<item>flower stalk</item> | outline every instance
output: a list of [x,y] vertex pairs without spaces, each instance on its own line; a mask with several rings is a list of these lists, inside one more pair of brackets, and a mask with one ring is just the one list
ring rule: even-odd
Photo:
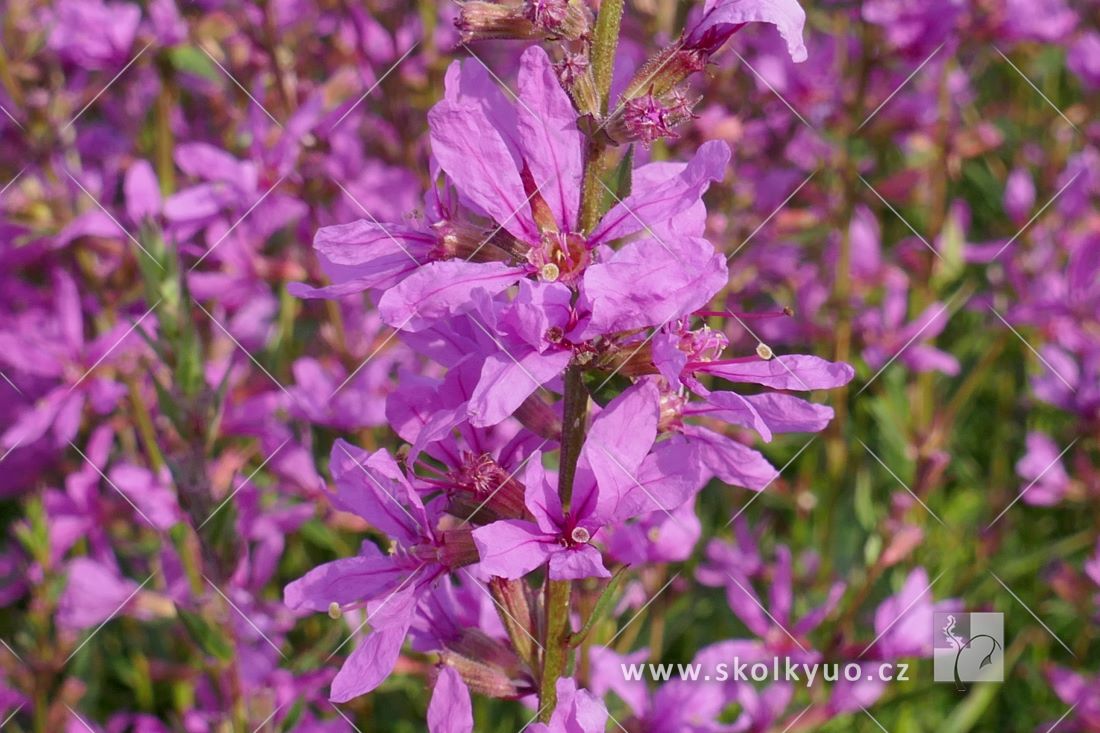
[[[599,98],[601,116],[606,117],[609,106],[610,89],[625,0],[605,0],[601,4],[594,30],[590,61],[594,81]],[[602,136],[597,135],[589,138],[583,182],[580,217],[580,229],[585,232],[591,231],[599,219],[599,207],[603,198],[600,179],[609,162],[608,150]]]
[[[549,722],[556,706],[556,686],[558,678],[564,673],[570,651],[572,634],[569,624],[571,581],[551,580],[548,575],[545,588],[545,611],[546,617],[543,662],[539,683],[540,721]],[[564,511],[569,512],[577,463],[584,441],[589,395],[583,380],[583,368],[573,363],[566,370],[564,376],[563,414],[558,488]],[[625,0],[605,0],[601,4],[594,31],[590,59],[602,114],[607,115],[615,52],[618,42]],[[601,203],[604,198],[600,179],[609,161],[608,151],[604,142],[590,137],[586,154],[580,208],[580,229],[585,232],[590,232],[599,220]]]

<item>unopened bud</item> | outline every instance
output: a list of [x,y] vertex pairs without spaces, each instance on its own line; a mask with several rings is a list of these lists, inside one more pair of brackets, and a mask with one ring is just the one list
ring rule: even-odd
[[473,0],[462,3],[455,24],[465,41],[517,39],[528,40],[580,39],[588,34],[590,25],[586,10],[579,4],[571,3],[566,0],[532,0],[502,3]]
[[488,231],[473,224],[455,221],[443,221],[434,226],[438,239],[431,255],[433,259],[458,259],[476,262],[509,261],[512,257],[510,252],[515,246],[508,234],[497,231]]
[[606,132],[611,139],[618,144],[633,142],[640,142],[647,146],[662,138],[677,138],[675,128],[692,117],[693,104],[676,91],[660,99],[651,94],[628,99],[612,117],[607,126]]
[[508,672],[497,666],[469,658],[451,651],[441,652],[441,662],[457,670],[471,692],[494,698],[516,699],[524,692]]
[[559,416],[540,394],[536,393],[526,399],[512,416],[524,426],[544,439],[557,441],[561,439],[561,421]]
[[576,107],[582,118],[587,115],[594,118],[600,114],[601,110],[600,95],[595,82],[587,56],[583,54],[576,54],[567,52],[563,60],[556,65],[560,81],[572,97]]
[[622,96],[623,99],[631,99],[650,94],[660,97],[670,92],[691,75],[705,69],[709,54],[684,47],[678,42],[650,58],[639,70],[629,84]]

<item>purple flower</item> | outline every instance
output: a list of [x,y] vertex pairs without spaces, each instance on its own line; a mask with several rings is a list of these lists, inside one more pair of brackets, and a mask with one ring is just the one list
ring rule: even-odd
[[1100,729],[1100,677],[1088,676],[1060,666],[1052,665],[1046,672],[1047,679],[1059,699],[1065,704],[1072,707],[1072,715],[1064,716],[1051,724],[1074,733],[1089,733]]
[[[587,236],[577,231],[584,144],[575,112],[544,50],[530,47],[522,56],[514,107],[476,60],[453,64],[447,74],[445,98],[429,113],[433,157],[468,214],[461,216],[449,197],[429,206],[439,217],[418,227],[362,222],[319,230],[315,246],[334,285],[324,289],[295,288],[299,295],[332,297],[365,289],[385,289],[378,306],[387,323],[411,332],[426,329],[437,319],[471,309],[475,290],[492,296],[527,278],[583,289],[593,314],[585,338],[616,330],[656,324],[702,305],[725,281],[724,263],[710,244],[693,235],[672,248],[666,243],[673,219],[689,212],[690,229],[701,234],[700,198],[712,181],[722,178],[729,156],[728,147],[715,141],[703,145],[689,164],[639,168],[632,194],[612,208]],[[613,253],[606,244],[643,231],[648,235]],[[657,271],[650,264],[658,256],[667,268]],[[627,280],[636,281],[636,292],[622,287]]]
[[142,615],[138,602],[139,584],[121,576],[117,569],[101,562],[82,557],[72,560],[68,565],[69,581],[58,603],[57,623],[64,629],[78,630],[93,627],[117,615]]
[[652,385],[642,383],[621,394],[594,419],[578,468],[569,512],[564,510],[558,493],[548,480],[538,452],[531,458],[525,475],[527,508],[536,520],[502,520],[474,530],[473,536],[481,557],[481,567],[485,572],[507,578],[519,578],[547,562],[552,579],[573,579],[610,576],[598,551],[591,543],[605,526],[618,524],[647,511],[676,509],[702,485],[692,465],[693,455],[682,443],[663,442],[650,454],[657,431],[657,391]]
[[1093,90],[1100,89],[1100,33],[1093,31],[1085,31],[1072,44],[1067,53],[1067,66],[1081,81],[1088,88]]
[[75,438],[86,405],[90,405],[97,414],[107,414],[123,396],[126,387],[116,381],[98,375],[99,367],[117,362],[140,347],[139,337],[132,332],[136,323],[152,330],[156,320],[151,316],[137,316],[133,323],[121,322],[89,343],[85,341],[81,296],[74,279],[61,269],[53,273],[55,312],[31,311],[12,319],[0,332],[0,359],[26,375],[54,384],[0,434],[0,447],[26,446],[45,438],[61,446]]
[[867,310],[858,318],[858,327],[866,345],[863,351],[863,357],[872,369],[880,369],[895,358],[913,370],[918,372],[937,371],[952,377],[959,372],[960,367],[957,359],[950,354],[934,347],[931,343],[944,329],[950,316],[945,306],[938,302],[929,304],[914,320],[906,322],[908,316],[909,286],[908,279],[900,270],[890,269],[885,274],[885,294],[879,310]]
[[752,587],[751,579],[740,566],[712,568],[701,579],[713,579],[725,586],[728,605],[759,640],[733,640],[726,642],[731,656],[735,653],[742,660],[769,662],[775,657],[789,657],[800,662],[818,661],[821,655],[810,646],[806,636],[819,626],[838,604],[845,590],[845,583],[837,582],[832,585],[825,601],[796,620],[792,618],[793,597],[792,558],[788,548],[781,546],[776,549],[776,558],[770,583],[768,601],[766,606]]
[[333,682],[331,699],[342,702],[375,689],[391,671],[412,621],[416,605],[430,593],[432,585],[451,570],[478,560],[467,530],[435,531],[438,510],[424,504],[393,458],[383,449],[371,455],[340,440],[334,446],[330,464],[337,490],[332,499],[338,507],[356,514],[395,540],[394,553],[385,555],[370,542],[364,542],[357,557],[341,559],[319,566],[285,588],[284,601],[288,606],[316,611],[365,607],[373,630],[359,643]]
[[797,62],[805,61],[808,54],[801,38],[806,18],[804,10],[795,0],[706,0],[700,20],[684,33],[684,42],[687,48],[700,50],[713,55],[729,38],[746,24],[752,22],[768,23],[776,27],[782,37],[793,60]]
[[1021,488],[1027,490],[1021,497],[1026,503],[1038,506],[1050,506],[1060,503],[1070,486],[1070,479],[1061,460],[1061,451],[1050,437],[1043,433],[1034,431],[1028,433],[1026,439],[1026,453],[1016,464],[1016,472],[1027,484]]
[[53,25],[48,40],[48,46],[64,59],[80,67],[91,69],[108,69],[126,64],[141,18],[141,10],[139,6],[129,3],[107,3],[100,0],[59,0],[52,12]]
[[1033,178],[1025,168],[1016,168],[1011,173],[1006,181],[1004,197],[1004,208],[1017,226],[1022,226],[1027,220],[1035,204],[1036,194]]
[[932,636],[933,616],[935,612],[962,611],[962,603],[954,599],[934,602],[927,573],[923,568],[917,568],[909,573],[898,593],[883,601],[876,610],[874,618],[874,629],[877,639],[867,653],[870,659],[889,660],[913,656],[928,657],[932,655]]
[[578,688],[575,680],[569,677],[563,677],[556,682],[557,704],[549,724],[535,723],[528,728],[533,733],[601,733],[605,731],[608,720],[608,711],[601,701],[586,690]]

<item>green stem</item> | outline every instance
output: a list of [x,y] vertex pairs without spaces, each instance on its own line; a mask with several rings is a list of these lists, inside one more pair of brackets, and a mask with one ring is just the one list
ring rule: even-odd
[[571,592],[571,581],[547,580],[545,590],[546,634],[544,641],[542,673],[540,677],[539,704],[539,721],[548,724],[557,704],[556,683],[564,672],[568,660],[570,631],[569,626],[569,611]]
[[[551,580],[548,575],[544,588],[545,634],[543,642],[542,667],[539,682],[540,722],[549,722],[557,703],[556,683],[564,672],[570,655],[571,631],[569,621],[571,582]],[[569,512],[577,463],[584,441],[589,395],[583,380],[583,369],[577,365],[569,365],[564,376],[563,413],[559,475],[559,493],[565,515]],[[602,0],[593,36],[590,59],[602,113],[607,112],[615,52],[617,47],[625,0]],[[590,140],[586,156],[579,226],[584,233],[592,230],[599,218],[603,198],[600,179],[609,158],[605,147],[600,143]]]
[[559,492],[565,514],[569,511],[576,468],[585,437],[587,411],[589,395],[583,380],[582,368],[576,365],[570,365],[566,370],[564,376],[563,418],[562,423],[561,450],[559,473]]
[[[542,667],[539,682],[540,720],[548,723],[556,705],[556,683],[565,671],[570,652],[571,631],[569,621],[571,582],[552,580],[547,577],[544,591],[545,635],[543,642]],[[568,516],[577,464],[584,441],[589,394],[583,380],[582,368],[571,364],[566,370],[564,378],[563,415],[559,472],[559,490],[564,512]]]
[[[607,114],[614,63],[625,0],[603,0],[596,21],[590,55],[590,62],[602,116]],[[592,231],[600,216],[600,203],[604,200],[600,178],[607,167],[609,157],[604,143],[590,139],[586,153],[586,161],[582,187],[582,196],[579,227],[582,232]]]
[[606,115],[614,64],[625,0],[602,0],[593,35],[593,44],[590,56],[590,62],[596,86],[601,102],[601,111]]

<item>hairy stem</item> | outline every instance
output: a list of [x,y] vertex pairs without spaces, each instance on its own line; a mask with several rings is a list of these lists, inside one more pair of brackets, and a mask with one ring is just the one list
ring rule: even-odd
[[566,370],[564,376],[564,387],[560,466],[559,467],[559,492],[565,513],[569,511],[577,463],[585,438],[586,422],[589,394],[583,380],[583,369],[576,365],[570,365]]
[[[547,575],[544,591],[545,633],[539,688],[539,721],[549,722],[556,706],[556,683],[565,671],[570,653],[571,630],[569,624],[571,582],[551,580]],[[559,493],[565,514],[569,512],[577,463],[584,440],[589,395],[583,380],[583,370],[579,365],[571,364],[564,374],[563,412],[559,474]],[[597,18],[590,55],[590,60],[603,114],[607,113],[614,58],[618,41],[625,0],[603,0]],[[609,160],[605,146],[591,139],[586,154],[579,225],[582,232],[590,232],[599,219],[602,195],[600,178]]]
[[[600,103],[600,111],[604,117],[607,113],[615,54],[617,47],[625,0],[602,0],[594,31],[590,59],[593,76]],[[601,213],[599,209],[603,198],[600,178],[607,167],[610,157],[604,144],[595,139],[590,139],[586,153],[586,160],[583,180],[579,227],[582,232],[590,232],[598,221]]]
[[[545,635],[543,642],[542,667],[539,683],[540,721],[548,722],[556,706],[556,683],[565,671],[569,656],[571,631],[569,621],[571,586],[569,581],[552,580],[548,576],[544,591]],[[563,415],[559,472],[559,492],[565,513],[568,514],[579,455],[584,442],[589,393],[583,381],[582,370],[578,365],[570,365],[565,372],[564,381]]]
[[617,47],[625,0],[602,0],[594,31],[590,61],[594,79],[600,96],[602,113],[606,114],[608,107],[608,99],[612,78],[615,54]]

